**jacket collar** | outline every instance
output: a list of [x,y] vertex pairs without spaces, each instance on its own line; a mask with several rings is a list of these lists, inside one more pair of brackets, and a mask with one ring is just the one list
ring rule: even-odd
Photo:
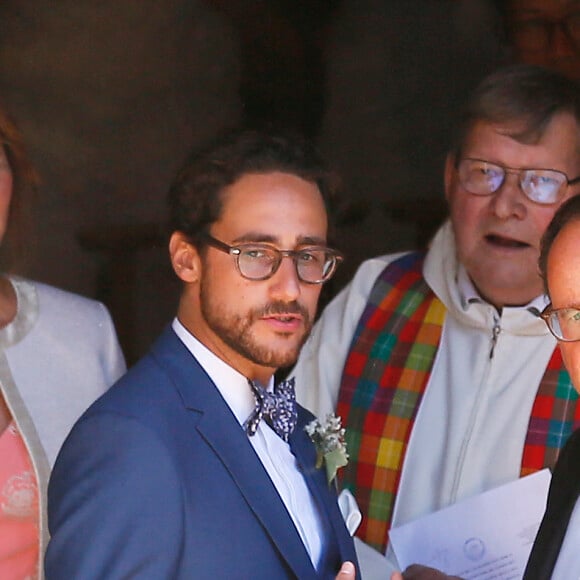
[[[197,415],[196,429],[219,458],[264,529],[265,533],[269,535],[295,576],[301,578],[316,578],[316,573],[300,537],[277,491],[239,423],[207,374],[171,328],[167,328],[152,348],[152,354],[168,373],[186,408]],[[308,440],[298,436],[292,443],[292,449],[299,462],[312,459],[303,446],[313,447]],[[316,484],[307,477],[309,487],[317,498]]]
[[488,331],[496,325],[500,320],[502,331],[515,335],[526,336],[544,336],[555,345],[555,340],[550,334],[544,322],[537,316],[538,307],[546,301],[544,297],[539,297],[528,305],[535,308],[521,307],[505,307],[499,317],[496,309],[482,299],[478,301],[470,300],[470,296],[465,296],[465,285],[458,283],[461,267],[457,257],[457,250],[451,222],[447,220],[437,232],[431,243],[423,268],[424,277],[429,286],[451,314],[465,325],[469,327],[482,329]]

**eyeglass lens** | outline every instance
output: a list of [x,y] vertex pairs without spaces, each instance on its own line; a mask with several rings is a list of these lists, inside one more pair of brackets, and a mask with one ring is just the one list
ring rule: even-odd
[[552,311],[549,316],[548,321],[550,327],[555,336],[560,339],[566,341],[580,341],[580,310],[575,308],[565,308]]
[[567,183],[567,178],[563,173],[553,170],[537,170],[533,169],[517,170],[511,170],[481,160],[465,159],[460,162],[459,169],[459,177],[462,185],[469,192],[476,195],[490,195],[498,190],[503,184],[508,173],[518,173],[519,187],[529,199],[539,204],[551,204],[558,201],[562,186]]
[[323,249],[307,248],[297,251],[281,251],[274,248],[255,246],[247,246],[242,248],[238,256],[238,265],[240,272],[244,277],[257,280],[270,278],[277,270],[284,256],[292,257],[296,267],[298,276],[303,282],[316,283],[328,280],[333,273],[338,259]]

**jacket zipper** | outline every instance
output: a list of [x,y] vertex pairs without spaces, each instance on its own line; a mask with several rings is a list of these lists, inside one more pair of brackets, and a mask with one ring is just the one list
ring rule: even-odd
[[501,329],[498,318],[494,318],[494,325],[492,329],[491,344],[490,352],[489,357],[490,361],[493,358],[495,347],[497,343],[498,337],[501,331]]
[[[484,375],[479,385],[475,400],[470,414],[468,431],[464,435],[460,450],[455,474],[450,493],[449,503],[455,503],[457,500],[457,495],[463,470],[464,461],[469,445],[480,407],[480,402],[483,396],[491,369],[491,365],[487,364]],[[491,361],[493,357],[495,347],[501,330],[500,319],[495,315],[492,330],[489,360]]]

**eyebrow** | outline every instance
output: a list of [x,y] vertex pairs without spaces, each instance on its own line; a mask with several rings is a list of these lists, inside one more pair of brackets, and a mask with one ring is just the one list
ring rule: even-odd
[[[232,243],[265,243],[274,245],[278,245],[279,239],[275,236],[267,234],[255,232],[249,232],[235,239]],[[295,246],[324,246],[328,245],[326,239],[316,236],[298,236],[295,242]]]

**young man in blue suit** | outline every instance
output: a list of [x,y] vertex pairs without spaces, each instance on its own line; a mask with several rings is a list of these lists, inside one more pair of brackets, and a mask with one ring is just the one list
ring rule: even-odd
[[83,415],[72,431],[61,452],[52,475],[49,492],[49,525],[52,538],[45,558],[47,579],[219,579],[354,578],[355,551],[324,469],[316,469],[316,451],[304,428],[314,417],[296,404],[291,386],[273,387],[274,372],[293,363],[311,328],[322,284],[332,276],[341,256],[327,246],[327,204],[333,194],[333,180],[314,150],[302,142],[248,132],[235,134],[189,160],[169,192],[171,238],[168,249],[174,271],[184,284],[176,317],[154,345],[151,351]]

